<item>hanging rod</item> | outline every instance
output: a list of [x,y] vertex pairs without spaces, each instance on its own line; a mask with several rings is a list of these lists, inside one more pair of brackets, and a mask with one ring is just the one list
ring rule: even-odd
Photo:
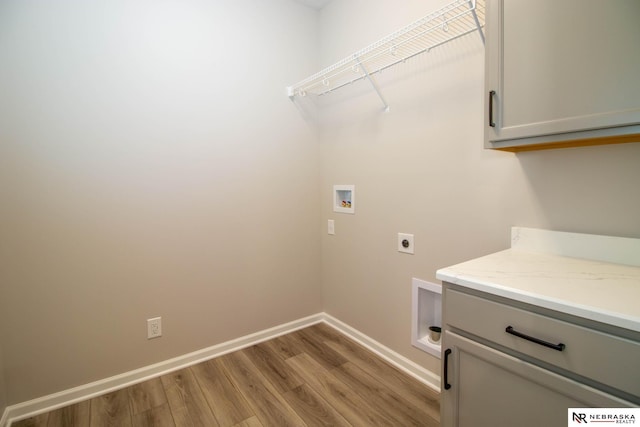
[[309,95],[322,96],[360,80],[369,79],[388,111],[388,106],[372,77],[373,75],[391,67],[477,30],[483,43],[484,39],[483,29],[485,20],[485,9],[484,0],[456,0],[438,10],[393,33],[294,85],[287,87],[287,94],[292,99]]

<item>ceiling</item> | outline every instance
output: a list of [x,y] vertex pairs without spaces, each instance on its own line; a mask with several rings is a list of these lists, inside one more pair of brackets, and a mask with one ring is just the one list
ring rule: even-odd
[[321,9],[328,4],[331,0],[293,0],[301,4],[303,4],[312,8],[319,10]]

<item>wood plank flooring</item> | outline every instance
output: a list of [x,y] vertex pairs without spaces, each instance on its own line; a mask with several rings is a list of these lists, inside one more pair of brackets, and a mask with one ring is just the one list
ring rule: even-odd
[[121,390],[44,414],[13,423],[12,427],[156,426],[165,427],[199,426],[244,427],[325,426],[439,426],[439,394],[390,365],[374,354],[325,324],[318,324]]

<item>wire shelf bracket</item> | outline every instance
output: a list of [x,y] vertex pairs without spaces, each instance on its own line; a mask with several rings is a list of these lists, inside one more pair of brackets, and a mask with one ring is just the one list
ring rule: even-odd
[[393,33],[313,75],[287,88],[287,94],[291,100],[310,95],[323,96],[360,80],[368,80],[383,103],[385,111],[389,111],[389,106],[382,94],[373,76],[395,65],[406,62],[407,60],[473,32],[477,30],[484,45],[485,39],[483,31],[485,19],[485,7],[484,0],[456,0],[438,10]]

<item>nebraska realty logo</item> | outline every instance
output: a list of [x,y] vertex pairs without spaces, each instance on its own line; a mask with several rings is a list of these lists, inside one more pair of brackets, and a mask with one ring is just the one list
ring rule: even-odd
[[636,420],[640,417],[640,408],[568,408],[568,426],[582,426],[586,424],[595,423],[599,425],[603,424],[636,424]]

